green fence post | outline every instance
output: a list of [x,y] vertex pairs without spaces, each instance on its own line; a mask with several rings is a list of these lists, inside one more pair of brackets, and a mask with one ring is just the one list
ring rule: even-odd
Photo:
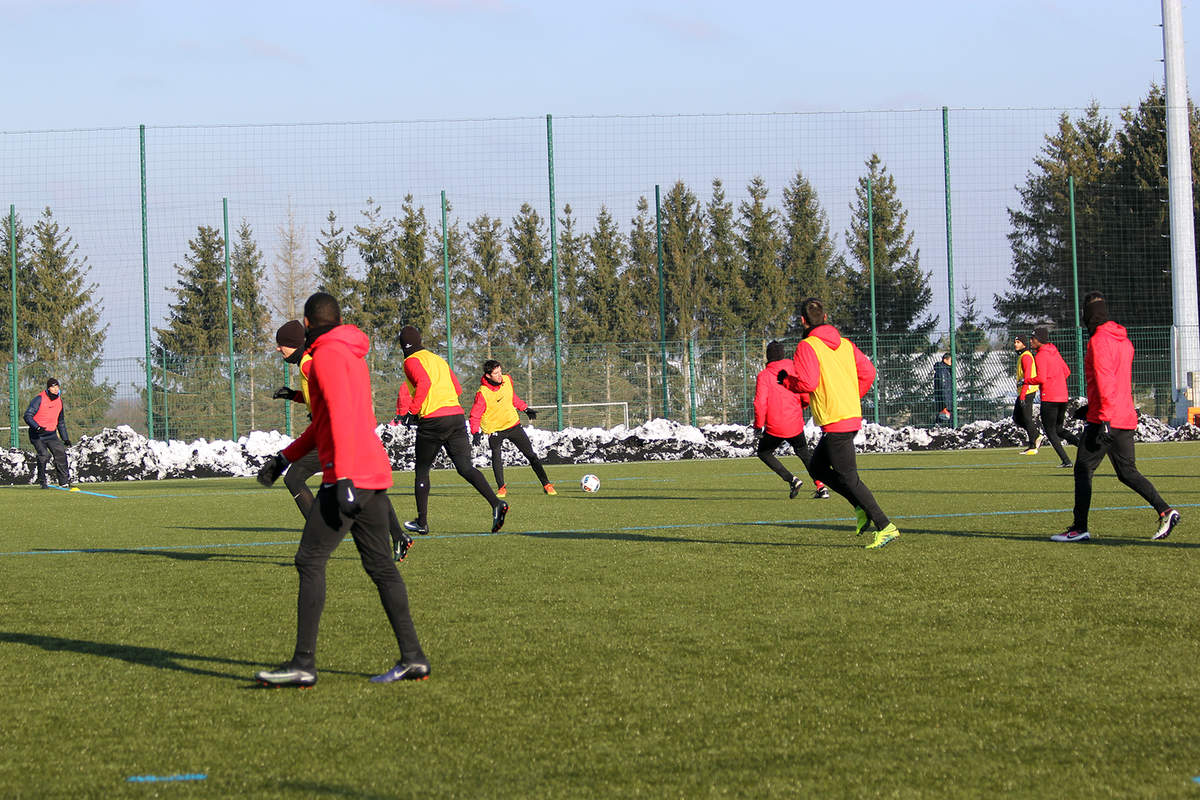
[[[748,382],[746,336],[743,330],[740,336],[741,344],[742,366],[743,392],[743,401],[742,405],[743,413],[750,407],[750,400]],[[751,423],[753,423],[753,419],[750,419]]]
[[[867,186],[869,262],[871,333],[872,362],[878,366],[877,341],[876,304],[874,274],[874,240],[873,217],[873,180],[868,175]],[[879,425],[880,413],[879,388],[880,378],[878,371],[873,386],[874,409],[873,421]]]
[[18,420],[17,343],[17,320],[18,314],[16,280],[16,231],[15,204],[10,204],[9,229],[11,320],[11,359],[9,373],[10,415],[10,440],[12,449],[19,447]]
[[948,299],[949,317],[949,349],[952,361],[951,376],[951,427],[958,428],[957,401],[957,381],[956,377],[958,360],[956,349],[955,289],[953,269],[953,242],[952,227],[948,119],[948,108],[943,106],[942,110],[946,223]]
[[696,405],[697,401],[695,385],[695,356],[694,339],[689,338],[687,344],[689,367],[689,388],[690,410],[690,424],[694,427],[698,427],[698,421]]
[[447,211],[446,192],[442,189],[441,194],[442,247],[442,259],[444,286],[447,360],[449,367],[453,372],[454,364],[451,307],[451,295],[449,269]]
[[167,352],[165,348],[160,348],[162,355],[162,406],[163,428],[163,441],[169,441],[169,392],[167,386]]
[[[285,415],[285,432],[288,437],[292,437],[291,406],[293,401],[287,400],[284,405]],[[290,385],[290,365],[285,361],[282,362],[283,368],[283,385]]]
[[546,114],[548,160],[548,177],[550,208],[550,233],[554,338],[554,349],[557,415],[557,430],[563,430],[561,350],[561,333],[560,329],[558,263],[556,225],[556,210],[552,119],[551,114]]
[[236,442],[238,438],[238,433],[236,403],[236,365],[234,349],[234,338],[229,236],[228,207],[227,198],[222,198],[224,234],[224,257],[226,286],[229,375],[231,406],[232,440]]
[[1081,397],[1086,395],[1084,370],[1083,339],[1080,317],[1080,305],[1076,240],[1076,228],[1074,182],[1073,176],[1068,176],[1070,229],[1071,237],[1072,275],[1073,281],[1076,354],[1078,369],[1077,379],[1078,393]]
[[660,191],[660,186],[656,184],[655,189],[656,230],[658,283],[659,297],[659,328],[661,352],[662,396],[663,419],[670,419],[669,408],[668,373],[666,335],[665,298],[664,265],[662,237],[662,225]]
[[148,226],[145,125],[139,125],[141,204],[141,218],[144,318],[144,327],[146,370],[146,392],[147,438],[154,440],[153,405],[151,331],[148,264]]

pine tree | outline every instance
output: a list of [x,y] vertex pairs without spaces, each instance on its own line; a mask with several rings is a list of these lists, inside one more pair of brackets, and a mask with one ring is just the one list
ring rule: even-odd
[[230,254],[232,285],[233,325],[235,352],[242,355],[258,354],[267,349],[268,341],[269,312],[263,300],[262,291],[264,272],[263,257],[254,238],[251,226],[244,218],[237,231],[237,240]]
[[316,283],[315,276],[310,264],[305,243],[305,231],[303,225],[298,225],[290,201],[287,210],[287,221],[279,226],[277,230],[279,243],[277,253],[272,265],[272,287],[269,304],[277,323],[302,319],[304,302],[314,292]]
[[509,286],[509,298],[514,343],[526,350],[525,356],[526,378],[523,394],[528,397],[533,395],[533,371],[537,345],[549,336],[547,321],[552,319],[551,292],[551,272],[543,220],[531,204],[523,203],[507,231],[506,239],[512,264],[513,278]]
[[413,197],[410,193],[404,197],[401,217],[394,222],[395,239],[396,279],[388,288],[397,293],[398,313],[392,325],[376,326],[377,334],[382,333],[388,341],[398,343],[400,328],[410,324],[428,334],[433,318],[434,261],[429,258],[429,245],[431,234],[424,207],[415,207]]
[[365,273],[362,286],[361,316],[364,329],[372,341],[373,349],[379,347],[385,341],[398,343],[401,311],[401,294],[404,290],[404,283],[397,262],[395,222],[383,216],[382,209],[372,198],[367,198],[367,208],[361,212],[364,222],[354,227],[354,244],[363,262]]
[[712,181],[712,196],[705,210],[705,246],[708,264],[707,279],[710,302],[704,312],[706,332],[712,338],[727,338],[740,336],[746,329],[746,319],[754,315],[750,293],[745,282],[746,263],[741,242],[735,229],[733,204],[727,200],[720,178]]
[[837,323],[846,316],[847,307],[844,259],[837,253],[826,213],[820,205],[815,190],[802,173],[798,173],[784,190],[782,214],[782,242],[780,252],[780,267],[787,287],[786,292],[791,304],[788,317],[787,336],[799,337],[804,329],[798,308],[803,298],[814,297],[821,299],[829,317]]
[[88,282],[90,267],[70,234],[70,229],[59,225],[48,206],[32,228],[25,273],[30,293],[19,312],[18,355],[26,368],[21,371],[23,395],[43,389],[46,376],[57,376],[64,385],[64,393],[70,397],[72,427],[77,431],[96,429],[108,411],[116,386],[106,381],[96,382],[95,373],[101,362],[108,326],[99,324],[102,308],[95,296],[97,284]]
[[[7,364],[11,361],[12,347],[12,303],[11,286],[12,256],[11,240],[15,241],[17,285],[18,327],[23,325],[23,315],[21,311],[30,301],[31,284],[22,277],[27,274],[30,260],[29,249],[29,229],[21,223],[20,215],[16,214],[12,220],[6,216],[3,220],[3,234],[0,243],[0,313],[0,363]],[[22,338],[21,330],[17,330],[18,344]]]
[[321,229],[321,237],[317,242],[319,254],[316,261],[317,275],[316,291],[328,293],[338,300],[344,321],[364,327],[361,303],[361,282],[352,275],[346,265],[345,259],[350,240],[344,228],[338,226],[335,212],[331,209],[327,216],[328,229]]
[[956,353],[953,368],[957,377],[957,393],[960,405],[958,412],[960,422],[987,418],[992,415],[994,404],[991,397],[992,376],[987,373],[986,365],[991,348],[987,333],[981,326],[981,315],[977,308],[977,300],[969,288],[965,288],[960,307],[959,324],[956,330]]
[[155,329],[158,345],[174,356],[213,356],[227,352],[226,305],[224,287],[224,240],[216,227],[200,225],[196,237],[188,242],[189,252],[185,257],[185,266],[174,265],[178,276],[177,286],[171,290],[178,300],[170,305],[166,327]]
[[474,320],[474,338],[480,343],[487,358],[492,358],[494,347],[511,344],[510,320],[506,303],[510,283],[514,280],[511,265],[504,256],[502,222],[483,213],[468,225],[468,252],[465,262],[464,299],[463,308]]
[[570,204],[564,204],[563,214],[558,221],[558,262],[560,326],[568,342],[578,341],[578,334],[582,326],[587,324],[579,312],[579,298],[586,239],[577,232],[577,223]]
[[656,230],[646,196],[641,196],[637,202],[635,215],[631,221],[626,265],[620,275],[620,302],[625,313],[620,316],[620,324],[613,332],[615,341],[649,342],[656,341],[661,337],[660,326]]
[[428,257],[433,273],[432,295],[430,312],[432,317],[429,327],[429,334],[433,341],[449,341],[446,329],[447,298],[445,273],[449,272],[450,324],[452,330],[456,371],[458,367],[458,352],[472,337],[472,318],[467,310],[469,293],[466,284],[466,261],[468,257],[468,247],[467,236],[457,218],[451,218],[452,206],[447,199],[446,206],[447,229],[445,233],[445,269],[443,263],[443,239],[439,232],[428,237]]
[[787,293],[787,282],[778,262],[782,245],[777,223],[778,212],[766,205],[768,190],[762,177],[754,177],[747,188],[750,199],[740,204],[738,227],[746,263],[746,286],[754,302],[746,321],[747,330],[756,337],[773,338],[781,335],[786,331],[793,305]]
[[[921,271],[913,233],[907,230],[907,213],[899,199],[895,181],[875,154],[866,162],[868,174],[858,180],[850,227],[846,234],[848,248],[857,265],[847,276],[853,315],[840,326],[868,354],[865,339],[871,335],[871,245],[873,233],[873,249],[875,308],[874,323],[878,335],[877,392],[883,407],[879,410],[889,416],[899,412],[916,413],[927,404],[927,395],[920,391],[926,376],[916,374],[917,368],[934,350],[930,337],[938,318],[926,315],[932,299],[928,273]],[[868,214],[868,194],[872,206]]]
[[1011,230],[1008,235],[1013,261],[1008,291],[995,296],[996,322],[1024,332],[1033,323],[1049,320],[1059,327],[1074,327],[1075,312],[1072,267],[1071,213],[1068,178],[1075,178],[1075,223],[1080,285],[1090,287],[1103,272],[1109,257],[1101,243],[1105,223],[1101,218],[1104,184],[1111,174],[1114,154],[1110,125],[1094,102],[1079,120],[1073,122],[1065,112],[1060,118],[1057,133],[1047,136],[1041,155],[1036,158],[1023,186],[1017,188],[1021,201],[1020,209],[1008,209]]
[[663,238],[663,266],[667,295],[667,318],[669,338],[684,340],[694,339],[701,330],[701,309],[705,308],[708,300],[706,281],[706,263],[701,212],[696,196],[682,181],[678,181],[664,197],[662,212]]
[[626,257],[626,246],[616,222],[606,207],[602,205],[598,213],[594,229],[587,237],[579,294],[579,324],[571,340],[583,343],[613,342],[617,339],[621,318],[629,312],[622,304],[619,270]]

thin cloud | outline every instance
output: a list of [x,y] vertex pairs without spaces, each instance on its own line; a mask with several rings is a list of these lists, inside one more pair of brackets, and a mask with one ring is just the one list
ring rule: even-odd
[[250,37],[242,37],[241,43],[246,52],[255,57],[268,60],[281,62],[298,66],[304,66],[307,62],[304,56],[272,42]]
[[659,14],[650,14],[646,18],[650,23],[683,40],[699,42],[709,42],[716,41],[722,38],[723,32],[720,28],[705,20],[694,18],[688,18]]

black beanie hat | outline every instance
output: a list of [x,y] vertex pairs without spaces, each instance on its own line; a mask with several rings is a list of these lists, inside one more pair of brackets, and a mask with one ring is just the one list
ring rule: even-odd
[[1089,292],[1084,299],[1083,318],[1085,325],[1090,331],[1094,331],[1098,326],[1108,321],[1108,314],[1105,300],[1101,292]]
[[1032,335],[1037,340],[1042,343],[1049,343],[1049,326],[1041,325],[1034,328]]
[[47,380],[46,387],[48,390],[52,386],[60,386],[58,379],[52,377]]
[[1027,338],[1025,334],[1017,333],[1013,335],[1014,341],[1020,341],[1024,346],[1028,344]]
[[277,329],[276,338],[277,345],[296,349],[304,347],[305,342],[305,329],[301,322],[294,320],[290,320]]
[[413,326],[405,326],[401,331],[400,335],[401,345],[405,357],[422,348],[421,332]]
[[786,357],[786,348],[780,341],[771,341],[766,347],[766,359],[768,363],[785,359]]

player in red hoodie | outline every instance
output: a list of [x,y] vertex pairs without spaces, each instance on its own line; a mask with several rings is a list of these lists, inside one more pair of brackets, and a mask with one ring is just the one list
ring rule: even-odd
[[1059,456],[1062,468],[1070,468],[1072,464],[1060,440],[1064,440],[1073,445],[1079,445],[1079,439],[1064,427],[1065,411],[1069,396],[1067,380],[1072,373],[1055,346],[1049,340],[1049,328],[1045,325],[1036,327],[1030,341],[1031,348],[1034,352],[1035,366],[1034,375],[1027,377],[1026,385],[1040,388],[1040,415],[1043,429],[1055,452]]
[[1092,494],[1092,475],[1107,453],[1119,480],[1139,494],[1158,514],[1158,525],[1152,539],[1165,539],[1180,520],[1180,513],[1168,505],[1150,482],[1137,470],[1134,452],[1134,434],[1138,421],[1132,395],[1132,368],[1134,349],[1123,326],[1109,320],[1105,300],[1100,292],[1089,292],[1084,299],[1083,317],[1089,333],[1084,369],[1088,404],[1080,409],[1086,423],[1074,466],[1075,488],[1074,518],[1071,526],[1062,533],[1051,536],[1052,541],[1065,542],[1085,541],[1091,538],[1088,529],[1088,516]]
[[270,486],[287,467],[316,447],[324,473],[312,510],[307,517],[295,559],[299,579],[296,644],[292,660],[277,669],[260,671],[256,676],[260,683],[283,686],[313,686],[317,679],[315,655],[319,623],[325,601],[326,562],[348,532],[352,537],[364,568],[375,585],[399,647],[401,657],[393,668],[370,679],[376,683],[427,679],[431,669],[418,640],[410,612],[405,584],[395,565],[389,546],[389,501],[386,490],[392,485],[392,465],[376,432],[376,421],[371,404],[370,380],[365,359],[371,343],[359,328],[341,323],[339,303],[331,295],[318,292],[305,303],[306,350],[312,357],[308,381],[312,421],[300,437],[264,465],[258,480]]
[[[784,441],[788,442],[807,470],[811,460],[811,453],[805,437],[803,411],[808,402],[808,393],[792,392],[784,384],[790,380],[787,370],[791,367],[791,360],[787,358],[784,344],[774,340],[766,346],[767,366],[757,374],[754,404],[754,428],[760,433],[756,456],[789,485],[789,498],[794,500],[803,484],[801,477],[792,474],[775,456],[775,452]],[[829,491],[819,479],[815,484],[814,499],[828,499]]]
[[801,314],[805,329],[805,338],[797,345],[793,358],[794,382],[788,381],[788,389],[809,393],[811,413],[824,432],[809,465],[810,475],[823,481],[835,492],[846,498],[856,511],[856,535],[861,535],[869,524],[874,524],[876,531],[875,540],[866,549],[880,548],[899,538],[900,532],[882,511],[869,488],[861,481],[857,471],[854,437],[862,425],[861,399],[870,388],[877,374],[874,365],[857,347],[826,322],[822,301],[810,297],[801,303]]

